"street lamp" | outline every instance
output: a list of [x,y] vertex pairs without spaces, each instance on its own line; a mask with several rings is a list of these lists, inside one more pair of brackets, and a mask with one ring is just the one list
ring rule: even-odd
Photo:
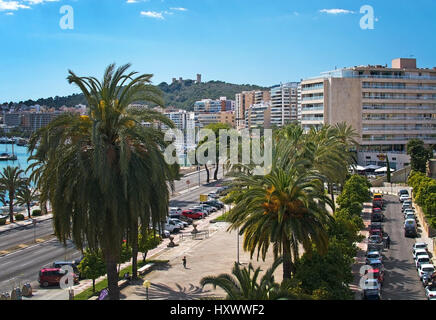
[[145,280],[143,284],[143,288],[144,286],[146,289],[146,300],[149,300],[149,289],[151,285],[151,282],[149,280]]

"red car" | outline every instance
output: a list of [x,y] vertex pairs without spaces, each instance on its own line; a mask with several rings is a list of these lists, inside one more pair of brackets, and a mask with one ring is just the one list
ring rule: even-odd
[[384,278],[384,273],[379,269],[372,269],[368,270],[367,274],[370,279],[377,279],[380,284],[383,284]]
[[[41,286],[46,287],[50,286],[51,285],[59,285],[60,283],[61,278],[65,275],[64,271],[59,268],[45,268],[40,270],[38,280]],[[77,275],[73,274],[74,283],[77,284],[79,283],[79,279]]]
[[370,236],[375,235],[379,235],[382,239],[383,237],[383,232],[379,229],[371,229],[370,232]]
[[188,218],[195,219],[203,219],[204,217],[204,213],[200,212],[195,212],[191,210],[186,210],[182,212],[182,215]]

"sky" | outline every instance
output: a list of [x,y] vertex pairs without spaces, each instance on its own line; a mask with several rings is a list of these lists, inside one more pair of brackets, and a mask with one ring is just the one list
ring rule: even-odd
[[[66,81],[69,68],[79,75],[101,77],[106,66],[114,62],[118,64],[132,63],[132,69],[141,73],[152,73],[154,84],[180,77],[194,80],[197,73],[202,73],[204,81],[220,80],[232,83],[268,86],[315,76],[321,72],[349,66],[373,64],[390,65],[393,58],[414,56],[418,61],[418,67],[436,67],[436,0],[303,0],[114,0],[0,0],[0,103],[67,95],[80,91]],[[374,12],[374,29],[367,29],[371,12],[359,12],[363,6],[370,6]]]

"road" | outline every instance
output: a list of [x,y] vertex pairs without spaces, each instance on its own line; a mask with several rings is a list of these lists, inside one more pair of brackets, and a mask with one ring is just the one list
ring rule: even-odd
[[0,234],[0,251],[10,249],[15,247],[21,244],[29,244],[35,241],[33,239],[43,238],[53,234],[52,221],[51,219],[49,220],[41,221],[34,227],[33,225],[29,225],[6,231]]
[[[69,243],[66,249],[56,240],[52,240],[44,243],[35,245],[19,251],[0,257],[0,292],[6,291],[10,291],[12,285],[17,281],[22,283],[29,281],[35,286],[39,271],[41,267],[48,266],[55,261],[64,260],[72,260],[80,258],[80,252],[75,249],[73,245]],[[183,208],[187,208],[198,203],[201,194],[207,194],[217,189],[217,183],[206,186],[196,187],[191,187],[189,190],[179,191],[181,194],[172,198],[170,202],[170,206],[175,206]],[[18,230],[18,235],[23,236],[27,231],[26,237],[31,237],[33,240],[33,231],[31,228],[28,230]],[[15,241],[13,232],[8,232],[1,235],[0,240],[7,237],[11,238],[10,241]],[[47,226],[41,225],[39,229],[42,235],[45,232],[53,232]],[[51,226],[51,222],[48,224]]]
[[396,196],[383,196],[388,203],[385,212],[386,219],[384,225],[385,232],[389,233],[391,240],[391,248],[385,251],[384,265],[386,270],[385,277],[385,282],[383,287],[382,296],[382,300],[425,300],[426,298],[423,286],[419,280],[413,259],[412,252],[412,246],[416,241],[412,238],[405,238],[403,225],[404,219],[401,210],[401,204]]

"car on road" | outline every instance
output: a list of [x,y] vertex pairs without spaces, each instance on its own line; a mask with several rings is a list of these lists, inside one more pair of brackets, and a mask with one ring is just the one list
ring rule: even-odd
[[[39,271],[38,278],[38,280],[39,284],[43,287],[47,287],[57,285],[59,285],[62,278],[63,277],[67,274],[67,271],[62,270],[59,268],[44,268]],[[79,282],[79,277],[75,274],[73,274],[73,278],[74,284],[78,284]]]
[[380,296],[381,290],[381,286],[377,279],[366,279],[363,285],[363,289],[362,296],[363,300],[381,300],[381,294]]
[[204,209],[197,206],[195,206],[188,209],[194,212],[200,212],[204,214],[204,217],[207,217],[209,215],[209,211],[208,210],[204,210]]
[[366,258],[366,264],[369,265],[375,261],[382,261],[382,256],[380,252],[378,251],[371,251],[367,253]]
[[412,199],[408,196],[410,195],[404,195],[406,194],[402,195],[401,195],[399,199],[401,203],[402,202],[407,201],[407,200],[411,200]]
[[190,210],[184,210],[182,213],[183,216],[193,219],[202,219],[206,216],[205,215],[203,212]]
[[436,284],[431,284],[433,285],[426,286],[425,288],[426,298],[430,300],[431,298],[435,299],[436,297]]
[[378,235],[373,235],[368,238],[368,251],[378,251],[383,249],[384,245],[382,237]]
[[219,197],[219,195],[217,193],[213,192],[212,192],[208,194],[208,197],[211,199],[218,199]]
[[427,255],[419,255],[415,261],[416,269],[417,269],[423,264],[430,264],[431,262],[431,260],[429,256]]
[[404,231],[405,237],[416,237],[417,235],[417,227],[415,219],[409,219],[405,221],[404,226]]
[[415,211],[412,209],[407,209],[403,212],[404,216],[408,214],[415,214]]
[[403,202],[402,207],[402,211],[403,211],[407,208],[411,208],[413,205],[411,200],[407,200]]
[[400,198],[402,195],[406,195],[409,196],[409,191],[405,189],[401,189],[403,190],[399,190],[398,195]]
[[193,219],[183,216],[185,215],[181,215],[179,216],[170,216],[170,218],[176,218],[182,221],[183,222],[187,223],[188,225],[192,225],[193,221]]
[[423,242],[416,242],[412,247],[413,254],[415,254],[415,251],[419,249],[423,249],[427,250],[428,248],[428,244]]
[[418,269],[418,274],[420,278],[421,282],[422,280],[422,278],[425,273],[430,276],[435,272],[435,269],[433,265],[431,264],[421,264]]
[[378,236],[383,237],[383,232],[379,229],[370,229],[369,232],[370,236],[375,235],[380,235]]
[[372,222],[369,228],[370,230],[377,229],[382,231],[383,232],[384,232],[383,225],[383,223],[379,222]]
[[371,222],[383,222],[384,220],[384,215],[381,213],[374,213],[372,214],[371,215]]
[[181,220],[177,218],[170,218],[170,220],[175,222],[181,226],[182,228],[183,229],[189,226],[189,224],[188,223]]
[[217,211],[218,209],[216,207],[205,204],[200,204],[199,207],[201,207],[207,210],[212,213]]
[[60,269],[64,266],[69,266],[73,269],[74,273],[80,277],[80,273],[78,269],[78,264],[75,263],[77,262],[71,261],[57,261],[52,264],[52,268],[59,269]]
[[208,215],[209,215],[213,212],[212,211],[211,207],[204,205],[196,205],[198,206],[194,206],[188,209],[195,210],[199,210],[207,214]]

